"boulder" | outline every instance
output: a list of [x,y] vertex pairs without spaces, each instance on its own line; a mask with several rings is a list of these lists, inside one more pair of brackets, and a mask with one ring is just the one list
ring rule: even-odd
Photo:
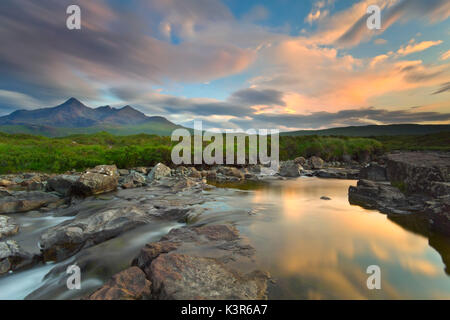
[[430,189],[429,189],[432,196],[437,198],[438,197],[449,195],[450,195],[450,182],[440,182],[432,181],[430,184]]
[[300,166],[305,166],[307,164],[307,160],[303,157],[298,157],[294,159],[294,162],[297,164],[302,165]]
[[149,181],[158,180],[164,177],[170,176],[171,174],[171,169],[163,164],[162,163],[158,163],[150,172],[148,175],[148,177]]
[[89,169],[85,171],[73,185],[71,189],[71,193],[75,195],[83,196],[87,196],[99,194],[113,191],[117,189],[119,174],[116,165],[101,165],[96,167],[93,169]]
[[60,175],[50,178],[47,182],[47,183],[49,190],[55,191],[63,196],[69,196],[73,185],[77,182],[80,177],[75,175],[68,175],[64,174],[66,175]]
[[396,185],[400,185],[409,193],[419,193],[432,194],[433,192],[432,187],[434,182],[450,182],[450,154],[431,152],[404,152],[400,153],[395,153],[387,155],[387,175],[392,184]]
[[41,236],[40,241],[40,246],[44,256],[44,261],[60,261],[72,255],[80,250],[105,241],[133,228],[151,222],[150,212],[144,208],[125,204],[121,207],[112,204],[103,210],[96,207],[79,213],[73,220],[66,221],[45,231]]
[[387,181],[387,179],[386,168],[375,163],[372,163],[367,166],[362,168],[360,171],[360,176],[359,174],[360,179],[363,179],[377,181]]
[[141,187],[146,184],[146,177],[138,172],[132,171],[129,175],[120,179],[119,182],[122,187],[126,189]]
[[324,159],[323,161],[320,157],[312,156],[309,160],[310,163],[312,168],[315,169],[322,169],[324,165]]
[[118,169],[118,172],[120,176],[126,176],[130,174],[130,170],[126,169]]
[[322,169],[316,172],[315,176],[322,178],[343,179],[358,179],[359,175],[359,170],[355,169],[339,168],[325,168],[327,169]]
[[219,173],[229,177],[234,177],[239,179],[243,179],[245,178],[244,173],[239,170],[239,169],[235,167],[230,167],[222,166],[218,168],[217,173]]
[[28,253],[22,250],[16,241],[9,240],[7,241],[0,242],[0,275],[6,273],[10,271],[14,271],[27,266],[31,265],[33,262],[33,257]]
[[352,186],[349,187],[349,203],[372,209],[377,209],[385,213],[406,213],[400,208],[405,208],[409,206],[406,197],[398,188],[394,187],[387,183],[371,181],[369,180],[359,180],[356,187]]
[[298,177],[300,176],[303,169],[303,167],[299,164],[291,160],[287,161],[285,161],[280,164],[279,174],[284,177]]
[[147,280],[144,272],[137,267],[131,267],[115,275],[104,285],[89,296],[88,300],[141,300],[150,298],[151,294],[151,282]]
[[443,233],[448,236],[450,235],[450,194],[445,195],[427,202],[427,205],[425,211],[429,220],[432,229]]
[[5,238],[3,237],[11,236],[19,232],[19,225],[15,223],[13,219],[7,216],[1,216],[0,214],[0,239]]
[[12,193],[10,196],[0,197],[0,214],[21,212],[25,212],[41,208],[53,204],[55,205],[62,204],[64,201],[54,194],[38,191],[34,191],[28,192],[21,191]]
[[255,250],[241,238],[236,228],[229,225],[210,225],[200,227],[173,229],[158,242],[147,244],[132,263],[144,271],[152,284],[152,299],[262,299],[266,298],[268,274],[255,269],[254,256]]

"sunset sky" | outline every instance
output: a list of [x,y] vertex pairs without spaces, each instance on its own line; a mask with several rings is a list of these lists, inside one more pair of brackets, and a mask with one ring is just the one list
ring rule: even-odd
[[[282,130],[313,129],[352,125],[402,123],[450,123],[450,0],[378,0],[360,1],[338,0],[133,0],[129,1],[109,0],[1,0],[0,5],[0,117],[18,109],[31,109],[54,106],[74,96],[90,107],[130,105],[149,115],[162,115],[176,123],[189,125],[193,119],[202,120],[210,128],[278,128]],[[75,3],[81,7],[82,30],[66,29],[66,7]],[[366,8],[374,3],[382,8],[382,30],[368,30]]]

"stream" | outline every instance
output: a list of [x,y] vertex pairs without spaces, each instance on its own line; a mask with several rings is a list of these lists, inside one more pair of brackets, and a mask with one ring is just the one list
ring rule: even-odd
[[[350,205],[348,201],[348,187],[357,183],[352,180],[337,180],[301,177],[296,179],[255,183],[225,184],[204,192],[212,195],[214,200],[196,206],[202,208],[202,214],[191,224],[196,225],[233,223],[256,249],[257,263],[261,269],[269,271],[273,279],[269,284],[268,299],[450,299],[450,238],[437,234],[429,234],[424,221],[413,215],[389,217],[381,213]],[[110,240],[83,250],[62,262],[36,266],[30,269],[8,274],[0,278],[0,299],[80,299],[100,286],[114,274],[128,267],[131,261],[146,243],[158,240],[173,228],[183,227],[181,223],[160,221],[139,227]],[[28,251],[37,252],[39,235],[46,229],[72,217],[52,217],[50,213],[43,214],[29,213],[11,215],[21,224],[21,231],[12,238]],[[66,285],[66,267],[75,263],[83,269],[81,290],[67,290]],[[368,276],[366,270],[369,265],[378,265],[381,271],[381,290],[368,290],[366,283]],[[331,200],[322,200],[323,195]]]

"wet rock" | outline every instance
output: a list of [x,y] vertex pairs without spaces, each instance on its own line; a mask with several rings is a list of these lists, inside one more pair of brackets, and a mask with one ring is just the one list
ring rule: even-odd
[[248,168],[249,173],[257,174],[261,174],[262,168],[263,167],[259,164],[254,164],[256,165],[249,165]]
[[126,176],[130,174],[130,171],[126,169],[118,169],[118,172],[120,176]]
[[322,169],[324,165],[324,160],[319,157],[313,156],[309,159],[309,161],[313,169]]
[[66,221],[45,231],[42,235],[40,241],[41,250],[43,253],[45,261],[60,261],[72,255],[80,250],[105,241],[133,228],[151,222],[151,211],[144,207],[141,208],[134,205],[123,204],[122,207],[116,207],[119,203],[112,203],[109,208],[103,209],[95,207],[90,210],[82,211],[72,220]]
[[219,173],[225,176],[238,178],[239,179],[244,179],[245,177],[243,172],[242,172],[238,169],[234,167],[228,167],[222,166],[218,168],[217,173]]
[[450,195],[446,195],[432,200],[427,202],[427,206],[425,210],[426,214],[429,219],[432,229],[439,231],[447,235],[450,235]]
[[398,208],[408,207],[407,199],[404,194],[397,188],[390,185],[389,183],[377,182],[366,180],[359,180],[357,186],[358,187],[350,186],[349,189],[349,203],[359,205],[368,208],[377,209],[385,213],[407,213]]
[[5,216],[0,216],[0,239],[1,239],[5,237],[11,236],[19,232],[19,225],[15,223],[13,219],[9,217]]
[[18,245],[16,241],[9,240],[7,241],[0,242],[0,275],[6,273],[10,271],[14,271],[27,266],[31,265],[33,262],[33,257],[29,254],[21,249],[19,245]]
[[73,185],[77,182],[80,177],[75,175],[59,175],[54,177],[53,177],[48,180],[47,183],[49,190],[52,190],[62,195],[63,196],[69,196]]
[[146,183],[146,177],[138,172],[132,171],[129,175],[125,177],[120,179],[119,182],[122,187],[127,189],[141,187],[145,185]]
[[52,204],[61,204],[65,201],[61,199],[56,195],[49,193],[38,191],[34,191],[30,192],[18,191],[20,192],[15,192],[11,195],[0,198],[0,214],[8,213],[25,212],[37,209]]
[[255,269],[254,256],[255,250],[241,238],[236,228],[228,225],[212,225],[208,226],[174,229],[160,241],[146,245],[133,263],[144,271],[152,283],[152,299],[262,299],[266,298],[268,274]]
[[151,294],[151,282],[147,280],[144,272],[137,267],[131,267],[115,275],[103,286],[89,296],[88,300],[141,300],[150,298]]
[[392,184],[396,185],[400,185],[409,193],[421,193],[432,194],[432,188],[433,182],[450,182],[450,154],[446,153],[424,152],[401,152],[387,155],[387,175]]
[[167,177],[171,175],[171,169],[163,164],[162,163],[158,163],[151,171],[148,175],[148,177],[149,181],[158,180],[164,177]]
[[148,174],[151,168],[143,167],[137,167],[133,169],[135,170],[133,171],[135,171],[141,174],[146,175]]
[[108,192],[116,190],[118,185],[118,178],[119,176],[116,165],[101,165],[96,167],[93,169],[89,169],[85,171],[71,188],[71,193],[75,195],[83,196],[87,196],[99,194]]
[[377,181],[387,181],[387,179],[386,168],[375,163],[372,163],[367,166],[362,168],[360,171],[360,176],[359,174],[360,179],[363,179]]
[[325,168],[327,169],[322,169],[316,172],[316,176],[323,178],[344,179],[358,179],[359,175],[359,170],[355,169],[343,168]]
[[303,168],[300,164],[293,162],[295,161],[289,160],[291,161],[284,161],[280,163],[280,165],[279,174],[284,177],[298,177],[300,176],[303,169]]
[[327,201],[331,200],[331,198],[326,196],[322,196],[320,199],[322,200],[326,200]]

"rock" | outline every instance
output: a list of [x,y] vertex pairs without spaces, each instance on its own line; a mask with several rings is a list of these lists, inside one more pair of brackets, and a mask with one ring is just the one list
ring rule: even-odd
[[88,300],[141,300],[150,298],[151,294],[151,282],[147,280],[144,272],[137,267],[131,267],[115,275],[103,286],[89,296]]
[[0,275],[6,273],[10,271],[14,271],[27,266],[31,265],[33,262],[33,257],[29,254],[22,250],[16,241],[8,240],[6,241],[0,242]]
[[119,176],[116,165],[101,165],[96,167],[93,169],[89,169],[85,171],[71,188],[71,193],[75,195],[83,196],[87,196],[99,194],[113,191],[117,189],[118,183],[118,178]]
[[77,182],[80,177],[75,175],[59,175],[49,179],[47,182],[48,188],[62,195],[63,196],[69,196],[72,189],[72,186]]
[[320,157],[312,156],[309,160],[310,163],[313,169],[322,169],[324,165],[324,159],[323,161]]
[[298,157],[294,159],[294,161],[295,163],[300,165],[303,166],[307,164],[307,160],[303,157]]
[[369,151],[365,150],[362,151],[358,153],[358,158],[359,162],[363,163],[367,163],[371,161],[371,156]]
[[385,213],[402,213],[400,208],[408,206],[405,195],[398,189],[392,186],[387,183],[377,182],[366,180],[359,180],[357,186],[358,187],[350,186],[349,189],[349,203],[359,205],[368,208],[377,209]]
[[8,190],[3,187],[0,187],[0,198],[5,197],[12,196],[13,194]]
[[280,164],[279,174],[284,177],[298,177],[300,176],[303,169],[303,167],[299,164],[298,164],[291,160],[287,161],[285,161]]
[[207,172],[206,179],[209,180],[216,180],[217,178],[217,172],[214,170],[210,170]]
[[341,168],[328,168],[326,169],[322,169],[316,172],[316,176],[323,178],[344,179],[358,179],[359,175],[359,170],[355,169]]
[[125,177],[120,179],[120,185],[124,188],[128,189],[132,188],[141,187],[146,184],[146,177],[138,172],[132,171],[129,175]]
[[148,179],[151,181],[156,180],[158,180],[164,177],[170,176],[171,174],[171,169],[163,164],[162,163],[158,163],[151,171],[148,175]]
[[248,168],[249,173],[257,174],[261,174],[262,168],[263,167],[259,164],[254,164],[256,165],[249,165]]
[[14,184],[10,181],[5,179],[0,179],[0,186],[5,187],[7,187],[11,185],[12,184]]
[[373,163],[372,163],[367,166],[362,168],[360,171],[359,179],[363,179],[377,181],[387,181],[387,179],[386,168],[377,164]]
[[192,168],[189,168],[188,176],[192,178],[199,179],[203,178],[202,177],[202,174],[194,167],[190,167]]
[[267,281],[269,277],[267,273],[256,270],[250,271],[256,266],[253,259],[255,250],[241,239],[236,228],[228,225],[211,225],[201,227],[173,229],[168,235],[164,237],[159,242],[147,244],[133,263],[144,271],[152,283],[152,299],[261,299],[266,298]]
[[65,201],[53,194],[39,191],[33,191],[29,192],[19,191],[20,192],[15,192],[10,196],[0,198],[0,214],[8,213],[25,212],[37,209],[52,204],[61,204]]
[[45,231],[41,236],[40,241],[41,250],[43,253],[45,261],[60,261],[72,255],[80,250],[105,241],[133,228],[151,222],[150,212],[144,208],[140,208],[134,205],[124,204],[120,207],[115,207],[120,205],[118,202],[117,205],[112,205],[103,209],[95,207],[81,212],[72,220],[66,221]]
[[450,195],[450,182],[440,182],[432,181],[430,184],[430,191],[431,195],[437,198],[443,196]]
[[120,176],[126,176],[130,174],[130,171],[126,169],[118,169],[118,172]]
[[409,193],[420,193],[431,194],[433,193],[432,188],[433,182],[450,182],[450,154],[431,152],[401,152],[387,155],[387,175],[392,184],[401,186]]
[[319,199],[324,200],[328,201],[332,199],[326,196],[323,196]]
[[151,169],[152,168],[144,167],[138,167],[134,168],[134,170],[135,171],[141,174],[146,175],[148,174]]
[[443,233],[450,236],[450,195],[448,194],[438,198],[427,202],[427,206],[425,212],[429,220],[432,229]]
[[244,179],[245,177],[243,172],[242,172],[238,169],[234,167],[230,167],[222,166],[218,168],[217,173],[219,173],[229,177],[234,177],[240,179]]
[[0,215],[0,239],[5,238],[3,237],[11,236],[19,232],[19,225],[15,223],[13,219],[9,217]]

